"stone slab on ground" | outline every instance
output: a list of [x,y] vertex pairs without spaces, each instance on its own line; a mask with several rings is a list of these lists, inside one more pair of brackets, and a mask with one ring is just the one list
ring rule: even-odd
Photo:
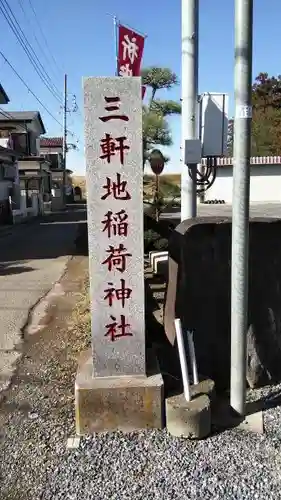
[[264,418],[263,411],[260,411],[257,406],[255,409],[250,403],[246,403],[246,414],[244,418],[235,415],[233,411],[231,411],[229,400],[222,398],[216,400],[215,404],[212,409],[212,425],[216,432],[226,430],[224,429],[237,428],[251,432],[261,434],[264,432]]
[[83,353],[83,361],[79,363],[75,385],[76,434],[80,436],[92,434],[96,432],[115,431],[130,432],[146,428],[163,428],[163,379],[157,368],[157,363],[155,363],[156,370],[151,369],[147,376],[99,377],[93,377],[93,363],[92,356],[88,352],[87,361]]

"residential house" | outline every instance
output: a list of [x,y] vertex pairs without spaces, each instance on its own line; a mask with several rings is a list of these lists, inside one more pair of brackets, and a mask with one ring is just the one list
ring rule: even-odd
[[63,170],[63,137],[40,137],[40,155],[44,157],[50,164],[51,171]]
[[[12,211],[13,205],[16,206],[19,201],[19,181],[17,160],[20,155],[15,151],[12,143],[9,139],[1,136],[0,133],[0,225],[12,222]],[[9,103],[9,98],[0,83],[0,103],[1,105]]]
[[18,162],[18,168],[21,194],[19,211],[23,213],[23,216],[33,215],[37,212],[42,213],[46,203],[50,203],[51,195],[51,181],[50,164],[40,154],[40,136],[46,132],[40,113],[37,111],[22,111],[18,112],[14,111],[4,112],[0,111],[0,136],[11,144],[14,150],[19,155]]
[[[63,207],[64,203],[63,189],[64,181],[64,173],[63,150],[63,137],[42,137],[40,140],[40,155],[46,159],[50,164],[52,180],[52,205],[53,209],[58,209]],[[72,176],[71,178],[72,171],[66,168],[65,175],[65,191],[67,198],[72,192]]]

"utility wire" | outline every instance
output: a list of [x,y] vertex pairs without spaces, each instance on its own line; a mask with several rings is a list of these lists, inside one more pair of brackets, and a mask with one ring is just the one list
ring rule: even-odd
[[[32,0],[28,0],[31,9],[35,18],[38,27],[42,37],[45,43],[47,51],[48,51],[53,62],[57,70],[60,77],[63,73],[67,73],[66,72],[58,63],[50,47],[46,37],[43,30],[42,25],[33,5]],[[22,3],[22,0],[17,0],[21,3]],[[81,116],[83,119],[82,115]]]
[[[28,56],[33,66],[43,82],[58,101],[61,103],[61,98],[57,96],[59,92],[46,72],[40,61],[33,48],[27,39],[16,18],[13,13],[12,9],[8,5],[6,0],[0,0],[0,9],[2,13],[12,30],[18,40]],[[57,123],[62,127],[62,124],[55,117],[36,94],[32,90],[13,66],[3,53],[0,50],[0,54],[3,58],[5,63],[7,63],[12,70],[21,81],[30,93],[34,96],[37,101],[43,108],[51,117]],[[46,82],[46,78],[38,66],[36,59],[38,60],[38,62],[44,71],[56,91],[57,89],[57,95],[54,95],[54,91],[50,87],[48,82]],[[79,142],[78,136],[69,130],[67,130],[68,134],[77,139],[77,142]],[[38,19],[33,6],[30,0],[30,3],[35,16],[38,22]],[[3,2],[4,1],[11,13],[12,19]],[[47,46],[48,46],[46,38],[42,32],[43,37]],[[22,35],[18,34],[16,30],[17,26]],[[29,49],[27,46],[28,45],[32,51],[35,56],[33,56]],[[36,36],[37,43],[40,47],[40,44]],[[50,52],[53,60],[55,60],[50,50]]]
[[32,90],[10,62],[5,56],[1,50],[0,54],[5,61],[7,63],[14,73],[33,96],[36,100],[42,107],[52,118],[57,123],[62,127],[62,125],[57,119],[45,105],[41,100]]
[[63,69],[59,67],[59,66],[50,48],[47,40],[44,34],[44,32],[41,25],[40,20],[38,17],[34,7],[32,3],[32,0],[28,0],[31,8],[33,12],[35,18],[39,29],[41,33],[43,39],[47,48],[56,67],[59,72],[60,73],[64,73]]
[[60,92],[52,82],[52,81],[42,64],[33,48],[26,37],[13,12],[6,0],[1,0],[1,6],[0,6],[2,13],[16,37],[22,47],[26,53],[31,63],[39,76],[48,89],[54,96],[60,102],[62,98]]
[[[21,9],[26,20],[28,25],[30,26],[34,39],[36,42],[38,47],[42,54],[45,58],[46,62],[49,64],[51,69],[52,69],[51,64],[50,58],[49,58],[47,53],[41,43],[36,34],[31,22],[30,17],[27,13],[24,7],[23,0],[18,0],[18,3]],[[59,76],[54,72],[56,71],[52,71],[53,74],[56,79]]]
[[[12,113],[6,110],[4,110],[1,106],[0,109],[0,121],[1,119],[1,115],[5,116],[7,118],[11,121],[13,121],[15,118]],[[67,130],[68,134],[72,136],[72,137],[76,137],[75,133],[74,135],[70,130]],[[18,125],[22,130],[26,131],[26,128],[23,126],[19,124]],[[53,115],[52,116],[51,114],[52,118],[54,118]]]
[[[26,37],[12,11],[6,0],[0,0],[0,9],[3,15],[17,39],[27,55],[31,63],[41,80],[50,92],[59,103],[63,102],[62,101],[59,91],[53,83],[48,74],[45,70],[32,47]],[[7,11],[9,10],[11,14]]]
[[[7,118],[11,121],[13,121],[15,118],[11,112],[4,110],[1,106],[0,109],[0,121],[1,119],[1,115],[5,116]],[[25,133],[26,132],[26,128],[22,125],[18,124],[18,127],[22,129]],[[76,135],[71,132],[72,131],[67,130],[68,134],[74,137]],[[78,140],[77,142],[79,142]]]

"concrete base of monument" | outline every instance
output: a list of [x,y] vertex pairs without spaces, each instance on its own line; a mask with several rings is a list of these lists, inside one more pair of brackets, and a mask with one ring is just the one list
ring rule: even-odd
[[207,437],[211,431],[211,413],[210,400],[208,396],[204,394],[199,395],[193,398],[191,401],[187,402],[183,394],[166,398],[166,423],[168,432],[172,435],[178,437],[183,437],[193,439],[202,439]]
[[147,377],[137,376],[128,376],[93,378],[93,364],[91,352],[87,352],[82,358],[78,368],[75,385],[76,434],[79,436],[92,434],[98,432],[117,431],[130,432],[147,428],[163,428],[164,389],[162,376],[157,369],[157,364],[155,359],[153,370],[152,353],[149,354],[149,369]]

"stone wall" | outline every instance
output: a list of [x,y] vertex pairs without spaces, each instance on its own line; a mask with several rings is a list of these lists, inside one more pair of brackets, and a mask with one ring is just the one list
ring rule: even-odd
[[[174,317],[181,317],[185,331],[193,329],[197,357],[200,373],[215,380],[218,387],[225,388],[229,387],[230,366],[231,274],[231,219],[210,218],[198,218],[193,221],[185,221],[176,228],[170,240],[169,284],[168,285],[164,318],[166,334],[172,344],[175,340],[173,324]],[[247,342],[248,346],[247,377],[249,385],[253,387],[277,380],[281,380],[281,221],[269,219],[251,219],[250,224],[249,292]],[[175,294],[173,291],[175,280],[177,284]]]

